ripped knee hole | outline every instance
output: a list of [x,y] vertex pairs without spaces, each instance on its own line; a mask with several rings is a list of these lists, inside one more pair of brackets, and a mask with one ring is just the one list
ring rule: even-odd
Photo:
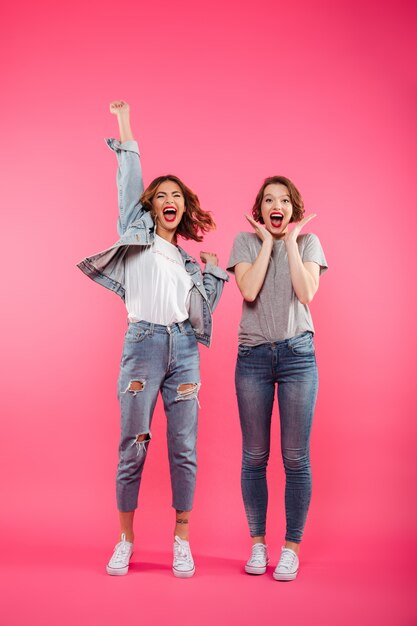
[[147,446],[148,446],[152,436],[150,432],[146,433],[142,433],[137,435],[130,446],[136,446],[137,456],[138,454],[138,457],[141,452],[146,453],[147,451]]
[[143,441],[148,441],[152,438],[151,437],[150,433],[147,433],[143,434],[137,435],[136,439],[136,443],[145,442]]
[[187,400],[191,400],[195,399],[199,405],[198,398],[198,392],[200,388],[201,384],[199,383],[182,383],[177,388],[177,394],[176,401]]
[[128,392],[132,393],[134,396],[138,392],[144,391],[145,383],[144,381],[136,380],[131,380],[129,383],[128,387],[126,388],[125,393]]
[[182,384],[178,386],[177,390],[179,394],[184,394],[191,393],[197,390],[199,384],[195,383],[188,383],[186,384]]

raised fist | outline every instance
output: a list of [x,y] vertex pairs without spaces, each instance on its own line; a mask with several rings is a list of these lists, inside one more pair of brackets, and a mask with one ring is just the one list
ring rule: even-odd
[[115,115],[118,115],[124,113],[124,114],[128,114],[130,110],[129,104],[122,100],[117,100],[110,103],[110,112]]

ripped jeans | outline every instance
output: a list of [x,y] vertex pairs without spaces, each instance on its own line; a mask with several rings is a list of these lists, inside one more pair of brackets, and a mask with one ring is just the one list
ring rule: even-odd
[[190,323],[186,321],[168,327],[143,321],[130,323],[125,337],[118,384],[118,394],[121,411],[121,434],[116,482],[117,503],[119,511],[128,512],[136,509],[142,473],[151,437],[150,427],[159,391],[162,395],[167,421],[167,437],[172,493],[172,506],[177,510],[188,511],[192,509],[197,466],[196,457],[196,444],[198,409],[198,392],[200,385],[199,352],[196,338]]
[[281,433],[281,450],[286,477],[285,496],[286,524],[286,541],[301,542],[311,496],[310,441],[311,428],[318,387],[318,378],[313,337],[310,331],[289,339],[256,346],[239,345],[235,377],[243,444],[243,453],[241,479],[242,493],[251,537],[264,536],[266,532],[266,519],[268,500],[268,491],[266,475],[270,449],[271,417],[277,383]]

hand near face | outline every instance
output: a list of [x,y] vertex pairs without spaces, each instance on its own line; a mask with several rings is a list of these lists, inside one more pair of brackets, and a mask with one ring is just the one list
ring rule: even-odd
[[316,217],[316,214],[310,214],[302,219],[300,222],[295,223],[294,227],[285,234],[284,239],[287,242],[296,242],[299,235],[303,227],[311,220]]
[[115,115],[125,114],[129,114],[130,110],[129,104],[122,100],[117,100],[110,103],[110,113],[114,114]]
[[273,242],[273,238],[271,233],[261,224],[260,223],[255,221],[252,217],[247,214],[245,214],[245,216],[248,221],[253,227],[254,229],[256,234],[262,242],[267,241]]
[[214,266],[218,266],[218,257],[216,253],[210,252],[202,252],[204,251],[200,252],[200,258],[202,262],[206,264],[208,263]]

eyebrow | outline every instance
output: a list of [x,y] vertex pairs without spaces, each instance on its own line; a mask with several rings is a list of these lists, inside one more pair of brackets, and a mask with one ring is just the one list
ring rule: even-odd
[[[289,194],[284,194],[280,196],[278,196],[278,198],[282,198],[286,197],[290,199],[290,198]],[[273,194],[269,193],[268,193],[264,195],[264,198],[269,197],[267,196],[274,197]]]
[[[156,195],[161,194],[168,195],[166,194],[171,192],[162,191],[158,191],[157,190]],[[182,192],[179,190],[174,190],[170,193],[177,193],[181,194]]]

